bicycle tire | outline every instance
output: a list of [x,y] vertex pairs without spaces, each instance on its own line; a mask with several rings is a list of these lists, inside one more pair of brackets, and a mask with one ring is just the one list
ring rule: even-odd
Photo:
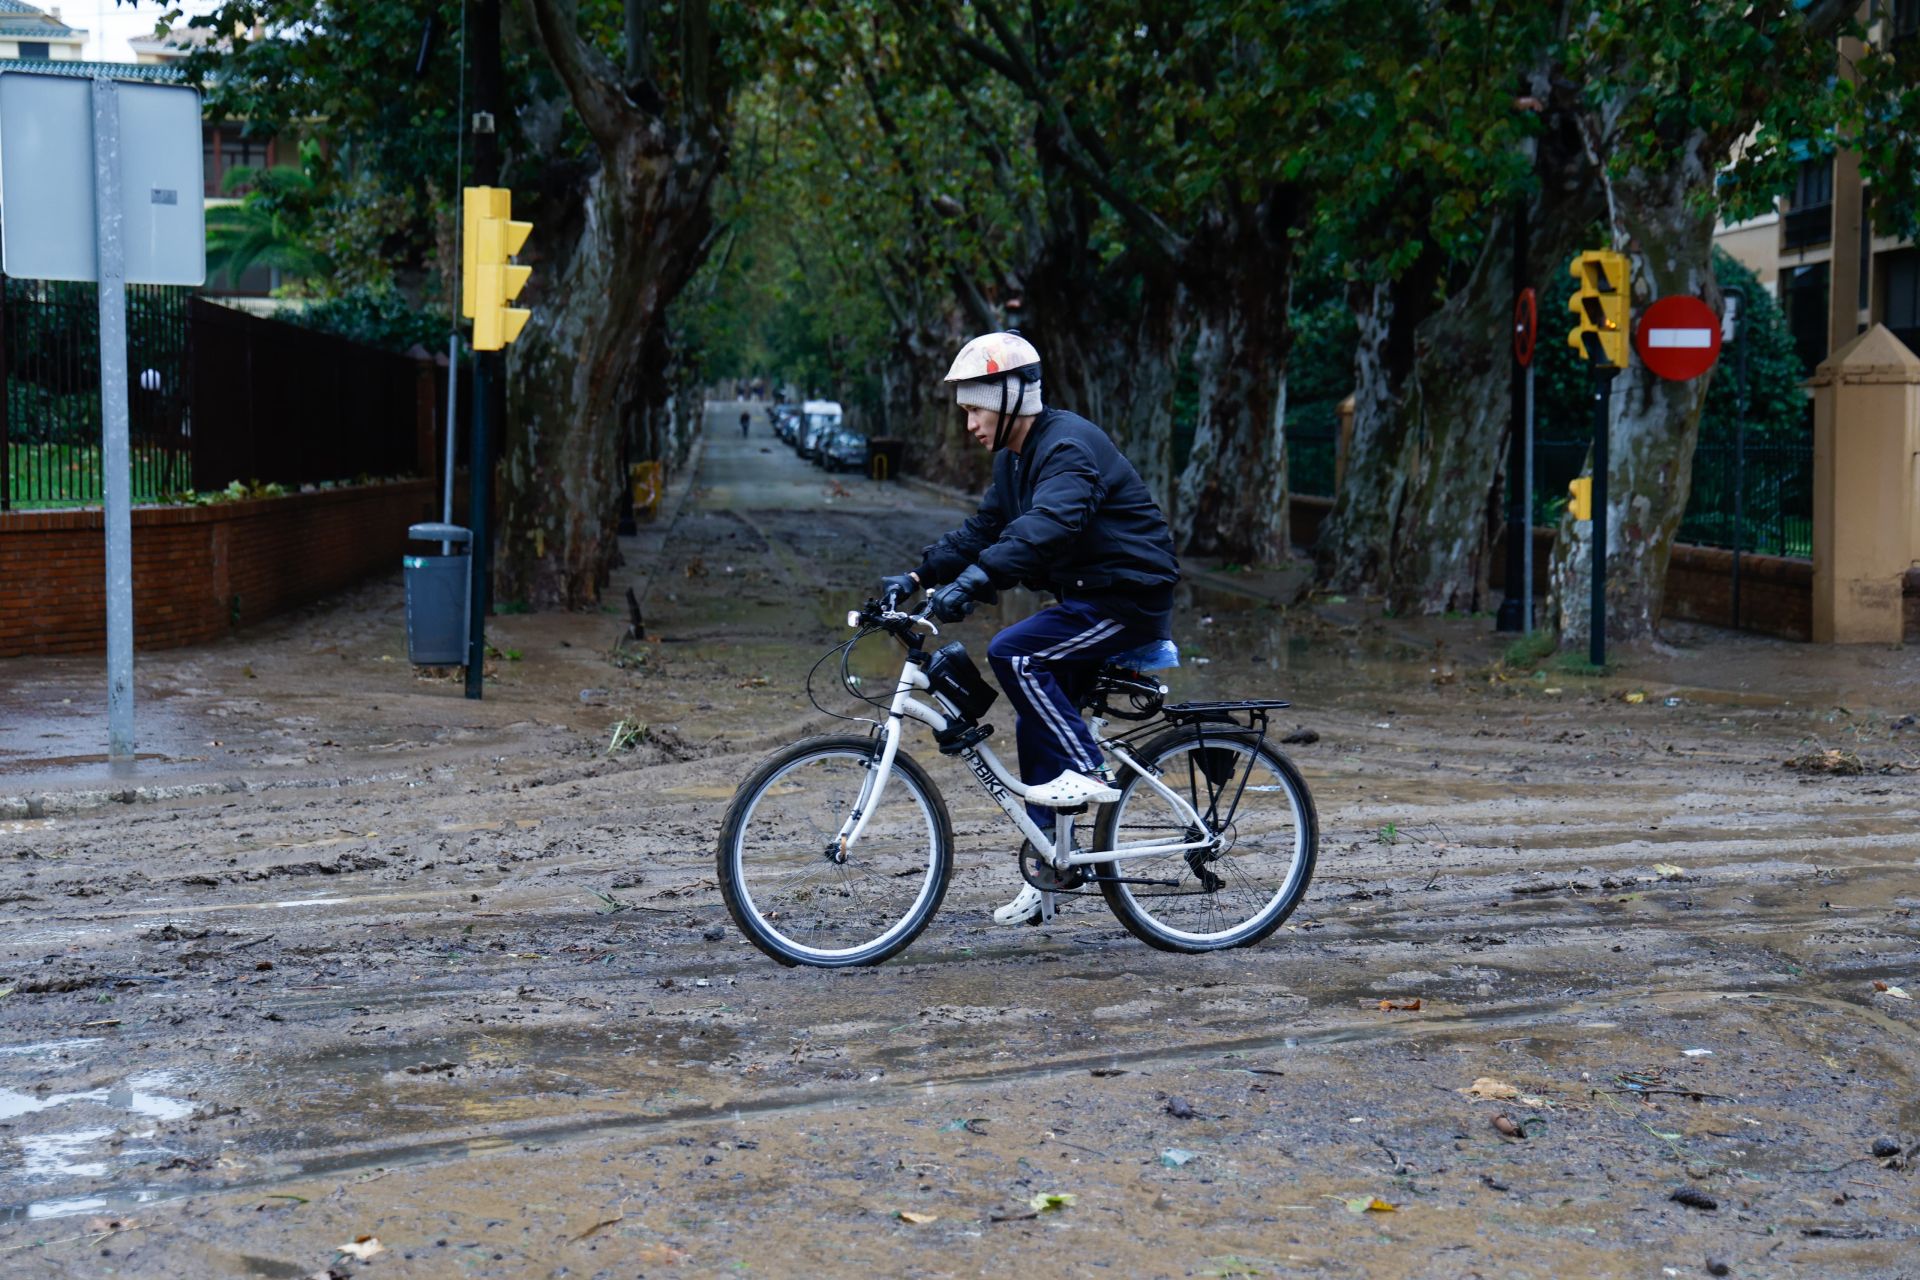
[[[1218,897],[1218,890],[1198,888],[1161,895],[1135,893],[1131,885],[1103,878],[1100,888],[1109,908],[1134,937],[1162,951],[1197,953],[1253,945],[1268,937],[1292,914],[1307,891],[1317,859],[1317,815],[1307,783],[1287,757],[1252,733],[1183,728],[1163,732],[1135,752],[1142,765],[1152,769],[1171,759],[1180,749],[1221,748],[1245,752],[1248,759],[1264,765],[1286,793],[1295,830],[1294,849],[1288,873],[1271,895],[1246,918],[1207,932],[1181,928],[1159,918],[1148,904],[1156,898]],[[1169,809],[1137,772],[1123,769],[1120,799],[1102,808],[1095,832],[1096,849],[1115,850],[1132,801],[1145,794]],[[1099,876],[1140,876],[1141,859],[1117,859],[1094,868]],[[1195,883],[1199,886],[1198,869],[1190,866]]]
[[[915,858],[894,859],[909,869],[903,873],[888,869],[883,876],[864,869],[854,855],[839,864],[797,837],[783,844],[777,831],[760,837],[749,866],[748,838],[760,805],[775,784],[809,762],[836,760],[871,762],[882,749],[877,739],[844,734],[803,739],[762,762],[737,789],[723,820],[716,856],[717,881],[733,922],[757,948],[783,965],[831,968],[878,964],[897,954],[919,936],[942,902],[953,872],[953,846],[950,815],[938,789],[922,767],[904,753],[896,754],[882,804],[898,802],[897,788],[904,788],[920,811],[928,841],[925,880],[906,911],[873,937],[844,946],[812,946],[790,935],[788,923],[779,918],[787,908],[762,889],[756,898],[756,884],[777,884],[779,877],[763,876],[757,868],[774,857],[807,869],[817,857],[821,866],[834,866],[841,888],[825,895],[851,901],[857,896],[845,867],[854,866],[860,878],[882,884],[914,874]],[[873,824],[855,849],[876,856],[882,835]],[[794,903],[805,902],[795,881]]]

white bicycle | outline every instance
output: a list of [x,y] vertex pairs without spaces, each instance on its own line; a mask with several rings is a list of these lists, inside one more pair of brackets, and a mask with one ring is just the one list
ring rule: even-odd
[[[986,745],[994,729],[979,720],[996,696],[957,641],[927,654],[923,641],[939,631],[926,616],[873,601],[847,617],[856,635],[836,648],[848,691],[886,712],[868,734],[810,737],[774,754],[740,784],[725,815],[717,853],[717,879],[732,918],[753,943],[781,964],[838,967],[879,963],[902,951],[924,929],[943,900],[953,870],[953,836],[947,805],[923,767],[900,749],[906,720],[929,725],[942,754],[956,755],[1025,839],[1021,875],[1042,893],[1042,919],[1051,919],[1057,894],[1098,891],[1124,927],[1149,945],[1169,951],[1204,952],[1258,943],[1288,918],[1307,890],[1317,856],[1317,817],[1308,787],[1291,760],[1267,742],[1268,713],[1291,704],[1277,700],[1164,703],[1168,690],[1153,676],[1112,663],[1102,669],[1082,703],[1102,748],[1118,768],[1118,798],[1100,806],[1087,849],[1078,847],[1074,821],[1088,806],[1059,807],[1052,834],[1037,828],[1024,809],[1029,792]],[[863,638],[883,632],[902,643],[906,657],[890,702],[866,698],[848,671],[852,650]],[[1125,731],[1108,735],[1109,718],[1132,722]]]

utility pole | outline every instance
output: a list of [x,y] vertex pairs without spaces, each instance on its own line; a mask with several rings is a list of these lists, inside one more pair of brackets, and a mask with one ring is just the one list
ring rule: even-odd
[[[470,454],[469,523],[471,528],[468,651],[465,686],[466,697],[477,700],[483,697],[483,675],[486,652],[485,621],[491,610],[492,513],[495,436],[504,416],[504,384],[501,352],[475,350],[472,359],[472,428]],[[473,112],[470,121],[474,155],[472,181],[477,186],[495,186],[499,178],[500,154],[497,127],[503,94],[503,76],[500,40],[500,0],[468,0],[474,71]]]
[[[1530,612],[1526,610],[1529,583],[1525,575],[1530,566],[1525,546],[1530,538],[1530,512],[1523,508],[1530,480],[1526,398],[1533,340],[1531,332],[1525,335],[1523,352],[1521,318],[1517,308],[1513,348],[1515,356],[1510,382],[1511,439],[1508,466],[1505,593],[1496,620],[1496,631],[1525,633],[1533,627]],[[1513,280],[1516,297],[1522,296],[1528,276],[1529,234],[1526,197],[1515,201],[1513,248]]]
[[1734,473],[1734,511],[1731,577],[1731,626],[1737,630],[1741,624],[1741,576],[1744,535],[1745,438],[1748,407],[1747,364],[1745,335],[1744,290],[1730,288],[1723,291],[1723,342],[1732,337],[1736,348],[1736,378],[1735,391],[1736,413]]
[[1590,591],[1590,664],[1596,668],[1604,668],[1606,659],[1606,572],[1608,541],[1608,492],[1610,417],[1609,408],[1612,382],[1618,370],[1612,366],[1596,363],[1593,372],[1594,397],[1591,578]]

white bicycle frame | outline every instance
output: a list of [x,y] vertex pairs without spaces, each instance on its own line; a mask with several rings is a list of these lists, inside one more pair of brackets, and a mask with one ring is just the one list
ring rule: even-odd
[[[1125,843],[1108,850],[1075,852],[1071,843],[1072,815],[1064,810],[1057,815],[1054,836],[1048,837],[1029,817],[1022,802],[1031,789],[1012,775],[989,746],[979,743],[962,748],[957,754],[983,788],[1036,850],[1051,849],[1049,860],[1056,869],[1210,849],[1217,843],[1212,839],[1177,843],[1157,842]],[[885,722],[881,727],[882,752],[869,771],[854,806],[837,835],[843,857],[859,839],[884,794],[899,747],[906,718],[923,722],[939,734],[949,726],[949,714],[912,696],[916,691],[931,689],[926,673],[913,662],[904,662]],[[1100,736],[1101,720],[1093,721],[1095,736],[1101,747],[1135,773],[1172,805],[1188,828],[1206,831],[1206,825],[1187,801],[1139,763],[1127,744]],[[937,627],[921,616],[913,619],[937,636]],[[849,615],[850,624],[857,625],[858,615]]]

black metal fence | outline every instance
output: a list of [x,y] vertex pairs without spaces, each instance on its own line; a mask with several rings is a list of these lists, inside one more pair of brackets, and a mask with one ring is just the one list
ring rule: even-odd
[[1702,444],[1695,449],[1689,505],[1677,536],[1682,543],[1733,549],[1770,555],[1803,558],[1812,557],[1813,450],[1810,440],[1784,443],[1747,443],[1740,456],[1732,444]]
[[193,413],[192,472],[194,489],[217,489],[236,479],[288,485],[415,474],[419,469],[419,361],[332,335],[258,317],[197,298],[191,301]]
[[1337,454],[1339,434],[1337,404],[1330,402],[1301,408],[1288,414],[1285,443],[1290,492],[1311,496],[1332,497],[1336,491]]
[[[1737,544],[1742,551],[1786,557],[1812,557],[1813,446],[1810,439],[1781,442],[1748,442],[1741,460],[1733,443],[1702,443],[1696,446],[1688,505],[1676,538],[1681,543],[1730,549]],[[1567,502],[1568,482],[1585,472],[1589,450],[1588,440],[1537,440],[1533,518],[1536,525],[1556,525]]]
[[[0,282],[0,371],[6,392],[0,399],[0,443],[4,443],[4,467],[0,469],[0,509],[99,504],[102,496],[98,290],[92,283],[6,279]],[[127,288],[129,399],[132,486],[135,502],[155,502],[190,486],[187,374],[189,337],[187,288],[133,285]]]
[[[135,503],[160,503],[194,491],[220,490],[235,481],[296,485],[415,474],[420,468],[420,363],[408,357],[213,304],[183,288],[134,285],[128,288],[129,402],[132,492]],[[92,283],[3,279],[0,293],[0,510],[98,505],[104,500],[97,292]],[[444,405],[444,373],[434,391]]]

